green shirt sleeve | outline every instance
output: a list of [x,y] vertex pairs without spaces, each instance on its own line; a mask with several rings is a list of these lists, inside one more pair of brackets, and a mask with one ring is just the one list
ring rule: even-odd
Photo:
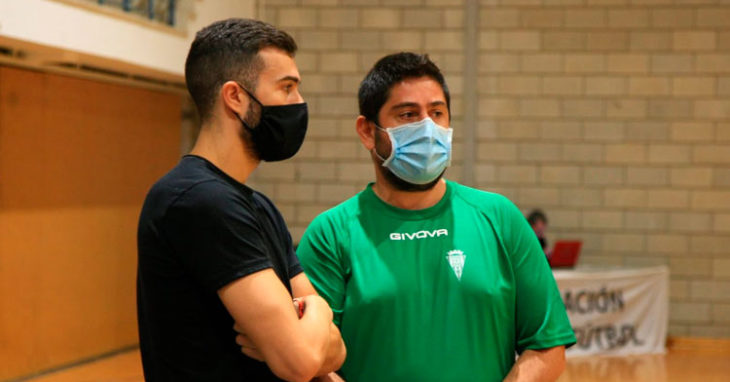
[[575,337],[556,283],[544,254],[534,233],[524,217],[514,204],[504,198],[506,204],[503,213],[503,221],[505,244],[511,258],[516,286],[516,314],[515,319],[517,352],[521,353],[527,349],[543,349],[563,345],[569,346],[575,343]]
[[329,303],[334,315],[334,323],[339,326],[341,322],[345,299],[345,282],[346,278],[332,224],[325,215],[319,215],[310,225],[305,232],[297,249],[297,254],[305,273],[321,297]]

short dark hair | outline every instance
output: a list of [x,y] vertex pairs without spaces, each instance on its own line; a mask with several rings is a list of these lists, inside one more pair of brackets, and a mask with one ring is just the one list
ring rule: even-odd
[[209,118],[219,90],[225,81],[234,80],[240,82],[251,92],[255,91],[258,75],[263,68],[263,62],[257,54],[262,48],[273,47],[280,49],[293,57],[297,49],[295,41],[289,34],[261,21],[249,19],[232,18],[215,22],[197,32],[195,39],[192,43],[185,64],[185,76],[188,89],[203,121]]
[[544,224],[548,224],[548,220],[544,212],[538,209],[534,210],[529,214],[527,218],[528,222],[531,226],[538,222],[538,221],[542,221]]
[[395,84],[405,79],[427,76],[435,80],[443,90],[449,112],[450,112],[450,94],[443,75],[438,67],[432,62],[427,54],[422,55],[408,52],[402,52],[383,57],[377,62],[364,78],[360,85],[358,94],[360,115],[379,124],[378,113],[389,97],[391,89]]

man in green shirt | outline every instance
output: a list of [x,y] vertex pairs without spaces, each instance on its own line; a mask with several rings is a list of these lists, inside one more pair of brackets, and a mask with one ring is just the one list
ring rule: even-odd
[[318,216],[306,230],[297,251],[306,273],[321,296],[329,302],[349,353],[340,373],[348,381],[546,381],[555,381],[564,368],[564,348],[576,342],[556,285],[536,237],[518,209],[507,198],[441,179],[451,160],[450,98],[447,86],[437,66],[427,56],[403,52],[381,58],[366,76],[359,89],[360,114],[355,125],[363,146],[372,153],[376,181],[350,199]]

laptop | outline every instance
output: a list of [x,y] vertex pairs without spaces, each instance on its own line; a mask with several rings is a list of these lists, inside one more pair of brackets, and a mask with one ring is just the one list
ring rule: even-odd
[[549,260],[549,263],[552,268],[565,268],[574,267],[578,259],[582,245],[582,241],[570,241],[564,240],[562,241],[557,241],[553,249],[552,254]]

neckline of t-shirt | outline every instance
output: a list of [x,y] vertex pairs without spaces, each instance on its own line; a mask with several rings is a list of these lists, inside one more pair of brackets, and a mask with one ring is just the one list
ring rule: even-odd
[[364,191],[364,196],[372,201],[383,209],[387,214],[403,220],[414,220],[432,217],[440,213],[444,210],[450,199],[453,191],[453,185],[451,181],[446,180],[446,191],[440,200],[433,206],[417,210],[412,210],[400,208],[387,203],[378,197],[372,188],[374,184],[373,182],[369,183]]
[[254,192],[254,190],[230,176],[207,159],[201,156],[193,154],[188,154],[183,156],[183,159],[187,158],[196,159],[202,161],[205,165],[205,166],[218,175],[225,181],[234,187],[240,190],[248,195],[252,195]]

